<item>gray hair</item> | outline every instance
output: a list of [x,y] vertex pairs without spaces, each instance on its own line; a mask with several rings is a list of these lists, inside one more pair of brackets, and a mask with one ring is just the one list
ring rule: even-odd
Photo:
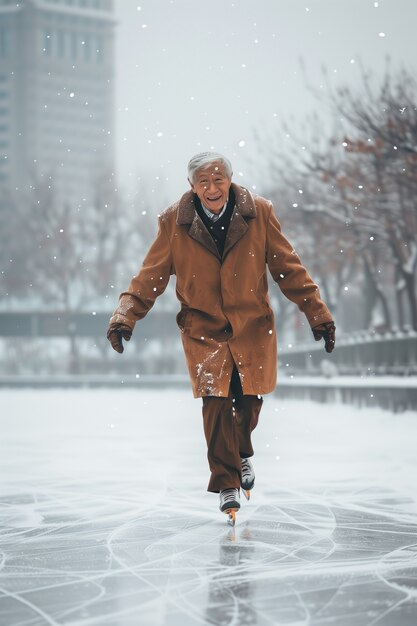
[[188,164],[188,177],[191,182],[194,182],[194,178],[196,173],[199,169],[203,169],[215,162],[220,162],[224,167],[227,176],[231,178],[233,173],[232,166],[230,160],[221,154],[216,152],[203,152],[193,156],[190,160]]

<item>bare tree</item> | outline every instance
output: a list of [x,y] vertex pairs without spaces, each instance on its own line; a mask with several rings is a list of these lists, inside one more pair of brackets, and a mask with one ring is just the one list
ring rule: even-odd
[[[417,93],[415,81],[404,71],[394,79],[388,71],[378,91],[374,92],[365,73],[361,92],[353,93],[346,87],[328,95],[332,120],[327,125],[317,116],[311,117],[298,135],[284,125],[284,136],[292,139],[291,149],[273,148],[266,155],[272,181],[271,194],[284,198],[285,218],[293,230],[298,248],[306,241],[307,262],[318,277],[328,302],[334,307],[341,296],[344,284],[362,268],[361,286],[365,327],[373,324],[373,313],[379,304],[383,318],[382,328],[391,329],[394,312],[398,323],[402,328],[406,318],[404,303],[405,297],[412,326],[417,330],[417,308],[416,304],[417,228],[416,196],[417,188]],[[326,263],[321,253],[309,258],[308,250],[326,251]],[[303,143],[309,147],[307,151],[296,150]],[[396,300],[396,311],[392,311],[391,300]],[[331,126],[327,134],[322,131]]]

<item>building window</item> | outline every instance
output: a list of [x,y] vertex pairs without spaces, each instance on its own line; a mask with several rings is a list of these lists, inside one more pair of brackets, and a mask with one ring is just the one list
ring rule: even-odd
[[82,38],[83,53],[83,57],[85,61],[90,61],[91,45],[90,35],[86,34]]
[[72,32],[71,35],[71,56],[73,60],[76,60],[77,58],[77,44],[78,34],[74,32]]
[[7,56],[8,40],[8,36],[6,28],[4,26],[0,28],[0,56],[5,57]]
[[96,39],[96,56],[97,62],[101,63],[103,59],[103,39],[101,36],[97,36]]
[[57,33],[57,49],[58,55],[61,59],[65,57],[65,47],[66,33],[62,30],[58,30]]
[[45,55],[50,56],[51,54],[51,31],[49,30],[44,30],[43,46],[43,50],[45,54]]

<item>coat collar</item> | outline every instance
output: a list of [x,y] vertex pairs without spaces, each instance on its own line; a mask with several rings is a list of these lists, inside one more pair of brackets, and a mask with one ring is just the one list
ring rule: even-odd
[[[252,218],[256,217],[256,208],[254,199],[251,193],[246,189],[232,182],[231,186],[235,195],[235,209],[243,218]],[[195,204],[194,203],[194,193],[191,189],[183,195],[179,201],[177,217],[177,224],[179,225],[192,224],[196,214]]]
[[[254,199],[251,193],[246,189],[232,182],[232,188],[235,195],[235,204],[227,234],[225,244],[223,255],[223,260],[229,251],[246,232],[248,228],[246,219],[252,218],[256,218],[256,208]],[[194,200],[194,193],[191,189],[181,197],[178,207],[177,220],[177,225],[191,225],[187,234],[200,243],[221,261],[220,254],[209,232],[200,217],[196,211]]]

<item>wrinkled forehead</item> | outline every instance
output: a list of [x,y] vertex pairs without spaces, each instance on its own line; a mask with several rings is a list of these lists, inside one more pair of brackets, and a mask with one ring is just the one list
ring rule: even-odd
[[196,178],[200,178],[206,176],[211,176],[220,175],[227,178],[227,176],[224,165],[220,162],[212,162],[208,166],[204,166],[196,170]]

